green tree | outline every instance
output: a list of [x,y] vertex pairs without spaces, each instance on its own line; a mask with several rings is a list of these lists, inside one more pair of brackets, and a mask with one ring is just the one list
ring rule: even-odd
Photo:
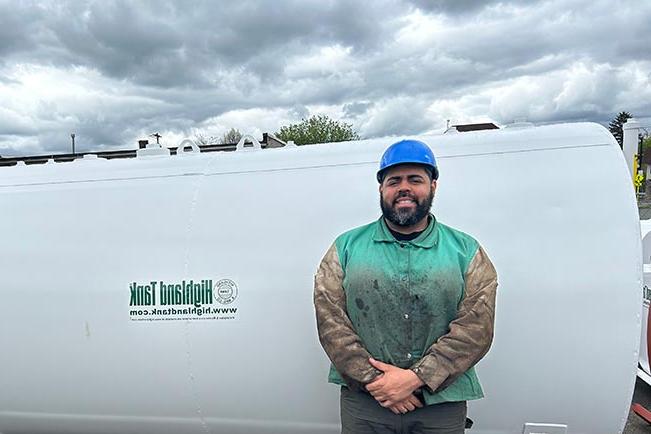
[[239,130],[235,128],[231,128],[228,132],[219,137],[215,136],[208,136],[201,132],[195,133],[195,141],[200,145],[230,144],[237,144],[241,138],[242,134]]
[[642,146],[645,151],[649,149],[651,149],[651,136],[647,136],[643,138],[643,141]]
[[651,158],[651,136],[645,135],[640,134],[640,144],[639,149],[640,161],[647,164]]
[[242,134],[239,130],[235,128],[231,128],[229,131],[222,136],[221,143],[226,144],[237,144],[240,140],[242,138]]
[[632,117],[632,115],[625,111],[621,111],[609,124],[609,130],[614,137],[615,137],[619,144],[623,150],[623,131],[622,126],[628,119]]
[[199,145],[205,145],[218,144],[219,142],[217,137],[213,136],[207,136],[201,132],[197,133],[196,133],[194,138],[196,143]]
[[298,145],[358,140],[360,138],[356,131],[353,130],[352,125],[344,122],[332,120],[327,115],[315,115],[303,120],[299,123],[281,127],[279,132],[275,134],[277,138],[286,142],[291,140]]

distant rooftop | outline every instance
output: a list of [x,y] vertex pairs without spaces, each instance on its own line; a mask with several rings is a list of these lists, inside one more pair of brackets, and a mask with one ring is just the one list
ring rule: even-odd
[[[132,149],[128,150],[121,150],[82,152],[57,154],[11,157],[4,157],[0,156],[0,166],[12,166],[22,162],[26,164],[43,164],[51,160],[55,162],[67,162],[84,157],[84,155],[95,155],[99,158],[109,159],[124,158],[135,158],[137,154],[137,149]],[[199,145],[200,152],[231,151],[236,151],[236,144],[207,144],[203,145]],[[273,148],[282,147],[287,144],[271,134],[263,133],[263,139],[260,143],[262,148]],[[140,150],[148,144],[148,140],[140,140],[138,143]],[[177,151],[177,147],[169,147],[170,155],[176,155]]]

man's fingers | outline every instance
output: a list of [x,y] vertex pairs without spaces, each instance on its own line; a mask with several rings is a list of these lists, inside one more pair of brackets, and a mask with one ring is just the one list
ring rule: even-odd
[[404,414],[414,410],[423,406],[419,399],[413,394],[404,400],[396,403],[393,402],[389,399],[382,401],[383,400],[378,400],[381,406],[387,408],[396,414]]
[[407,399],[409,402],[417,408],[422,408],[423,406],[423,405],[419,398],[412,394]]
[[401,403],[397,403],[393,405],[390,405],[388,408],[393,412],[396,414],[404,414],[408,412],[409,410]]
[[382,392],[378,390],[368,390],[371,395],[374,398],[379,401],[383,401],[387,399],[386,398]]
[[383,380],[384,374],[380,374],[372,381],[365,386],[365,387],[368,391],[375,390],[376,390],[382,387],[384,383],[382,380]]
[[371,394],[375,400],[376,399],[379,402],[383,402],[389,400],[390,398],[384,394],[380,393],[374,394],[376,395]]
[[380,394],[376,400],[381,401],[389,401],[393,404],[397,403],[396,402],[396,400],[392,399],[391,398],[391,397],[384,394]]
[[398,409],[404,414],[409,412],[415,409],[412,405],[411,409],[407,403],[403,401],[403,402],[397,404]]
[[370,392],[372,392],[381,389],[383,384],[384,383],[380,382],[380,379],[378,379],[366,385],[366,389]]
[[413,411],[417,408],[422,408],[423,406],[422,402],[413,394],[410,395],[406,398],[401,401],[395,402],[389,397],[379,392],[375,395],[371,394],[381,406],[389,409],[393,412],[397,414],[403,414],[408,412]]
[[369,358],[369,362],[372,366],[381,371],[384,372],[392,367],[392,365],[390,365],[374,359],[375,358]]

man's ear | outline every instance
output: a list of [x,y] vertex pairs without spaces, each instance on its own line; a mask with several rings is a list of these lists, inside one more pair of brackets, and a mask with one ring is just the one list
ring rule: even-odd
[[436,190],[437,184],[437,180],[433,179],[432,178],[431,184],[432,192],[435,192]]

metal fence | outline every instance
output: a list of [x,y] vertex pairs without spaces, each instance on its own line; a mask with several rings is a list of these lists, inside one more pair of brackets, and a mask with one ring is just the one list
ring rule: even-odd
[[651,219],[651,203],[647,202],[638,202],[638,207],[640,219],[643,220]]

